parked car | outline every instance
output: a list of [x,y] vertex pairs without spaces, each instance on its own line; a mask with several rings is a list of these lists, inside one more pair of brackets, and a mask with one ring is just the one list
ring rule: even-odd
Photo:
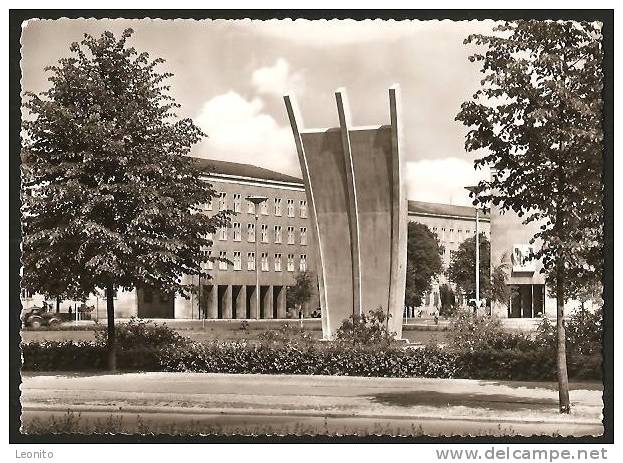
[[37,329],[43,326],[53,327],[58,325],[63,322],[71,320],[71,314],[67,313],[57,313],[46,310],[46,308],[37,307],[33,307],[23,315],[22,320],[23,326]]

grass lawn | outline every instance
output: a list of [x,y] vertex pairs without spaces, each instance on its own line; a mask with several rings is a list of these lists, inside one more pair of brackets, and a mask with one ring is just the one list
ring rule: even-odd
[[[198,321],[183,323],[167,322],[168,325],[175,329],[182,335],[200,342],[208,342],[216,340],[257,340],[260,333],[266,330],[279,328],[285,322],[279,321],[264,321],[256,322],[252,321],[246,331],[240,330],[240,321],[206,321],[205,325]],[[93,328],[87,329],[83,326],[76,327],[76,329],[71,329],[71,325],[64,325],[62,329],[54,330],[23,330],[21,333],[23,342],[48,340],[46,341],[54,341],[71,340],[75,341],[95,339]],[[436,330],[432,331],[426,330],[403,330],[403,337],[413,343],[420,343],[425,344],[433,342],[440,343],[446,343],[446,332]],[[319,320],[306,320],[303,325],[314,338],[321,339],[322,333]],[[295,327],[299,323],[294,320],[287,322]],[[102,324],[101,329],[105,328]]]

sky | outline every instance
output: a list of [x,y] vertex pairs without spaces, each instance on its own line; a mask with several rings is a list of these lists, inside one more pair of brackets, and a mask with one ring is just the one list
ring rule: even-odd
[[348,95],[353,125],[377,125],[389,123],[388,87],[396,83],[400,84],[408,198],[415,200],[464,205],[471,203],[464,188],[487,176],[489,172],[473,169],[474,154],[464,150],[465,127],[454,119],[463,101],[467,101],[479,87],[482,75],[477,64],[467,61],[475,49],[462,43],[470,33],[489,33],[494,24],[490,21],[472,21],[294,20],[99,20],[65,19],[61,20],[31,20],[22,26],[22,90],[39,92],[50,87],[44,68],[69,55],[69,44],[82,39],[84,34],[98,35],[107,29],[118,35],[129,26],[136,32],[128,42],[139,51],[147,51],[152,58],[161,57],[167,61],[158,69],[175,74],[170,80],[171,94],[181,106],[178,116],[192,118],[209,137],[193,147],[192,155],[252,164],[301,177],[298,159],[283,99],[284,94],[295,94],[306,129],[339,126],[334,91],[343,86]]

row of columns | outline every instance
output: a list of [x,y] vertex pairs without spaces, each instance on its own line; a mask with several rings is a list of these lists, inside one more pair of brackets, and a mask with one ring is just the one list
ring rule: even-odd
[[210,319],[248,319],[260,318],[265,319],[280,318],[286,318],[286,286],[260,286],[260,317],[257,316],[257,310],[256,287],[244,285],[203,285],[202,290],[201,316]]

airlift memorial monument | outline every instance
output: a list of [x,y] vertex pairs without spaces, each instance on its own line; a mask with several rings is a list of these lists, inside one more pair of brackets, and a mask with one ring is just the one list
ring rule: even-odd
[[404,167],[401,159],[402,131],[400,126],[399,87],[394,85],[389,91],[389,125],[357,127],[352,126],[345,90],[340,89],[335,92],[340,127],[320,129],[305,129],[293,95],[284,98],[299,158],[318,250],[316,259],[322,317],[323,338],[331,340],[344,320],[352,316],[381,308],[391,315],[387,327],[401,339],[406,275],[407,208]]

